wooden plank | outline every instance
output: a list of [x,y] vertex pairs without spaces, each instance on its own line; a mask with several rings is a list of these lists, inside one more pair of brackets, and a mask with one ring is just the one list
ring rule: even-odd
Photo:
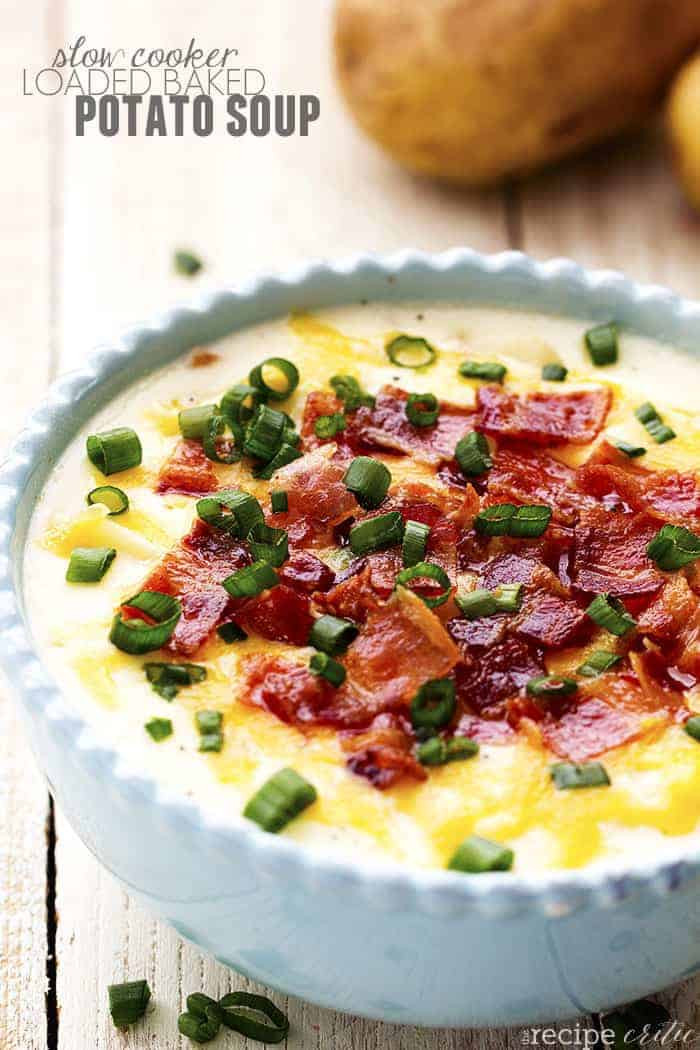
[[[6,145],[0,170],[0,200],[12,203],[3,210],[3,245],[5,264],[0,289],[0,315],[3,319],[3,351],[0,355],[0,388],[5,393],[0,428],[0,456],[31,405],[40,396],[49,372],[51,264],[51,200],[49,171],[51,103],[20,98],[19,65],[40,47],[46,48],[49,29],[48,3],[39,2],[18,8],[6,21],[0,67],[1,75],[16,96],[14,104],[0,109],[0,138]],[[46,1047],[46,824],[49,804],[46,788],[32,758],[4,685],[0,691],[0,946],[0,1046],[5,1050],[42,1050]]]

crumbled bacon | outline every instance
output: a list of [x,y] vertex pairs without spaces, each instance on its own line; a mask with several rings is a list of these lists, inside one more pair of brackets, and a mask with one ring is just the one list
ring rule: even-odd
[[246,657],[241,663],[246,685],[241,691],[242,698],[251,705],[265,709],[286,723],[299,726],[319,724],[319,714],[331,701],[335,691],[326,679],[311,672],[307,666],[282,657],[263,654]]
[[485,621],[451,620],[447,626],[449,633],[460,649],[461,660],[456,669],[457,696],[467,711],[491,719],[503,719],[506,712],[505,701],[519,692],[530,679],[545,672],[542,650],[505,632],[505,617],[486,618],[500,621],[503,629],[497,637],[486,638],[479,625]]
[[554,519],[571,525],[575,521],[581,508],[594,505],[595,501],[576,487],[576,472],[571,468],[545,451],[517,446],[500,448],[493,456],[493,464],[486,481],[488,495],[487,504],[508,502],[518,504],[539,503],[552,507]]
[[221,585],[222,581],[236,570],[250,562],[250,557],[244,544],[231,538],[227,533],[212,529],[198,519],[189,534],[172,550],[164,558],[143,584],[143,589],[156,590],[179,598],[183,608],[182,615],[167,646],[169,650],[184,655],[192,655],[209,636],[234,604]]
[[622,597],[653,594],[660,589],[664,579],[647,556],[647,546],[657,531],[658,525],[646,515],[617,514],[599,507],[582,511],[580,519],[576,526],[572,574],[573,584],[578,590],[592,594],[606,592]]
[[211,462],[206,456],[200,443],[195,441],[181,439],[159,472],[156,491],[161,494],[171,492],[189,495],[201,495],[215,491],[219,485]]
[[477,428],[487,433],[545,446],[569,443],[585,444],[593,440],[603,427],[611,402],[611,392],[604,388],[560,394],[537,392],[522,396],[512,394],[495,385],[482,385],[477,392]]
[[327,591],[335,584],[336,575],[333,570],[316,556],[305,550],[292,550],[289,558],[278,571],[278,575],[283,583],[296,590],[308,594]]
[[582,491],[605,501],[610,505],[616,502],[632,509],[646,512],[651,516],[664,522],[682,524],[691,529],[700,526],[700,484],[695,474],[670,471],[649,471],[622,461],[619,453],[604,442],[603,451],[599,452],[577,471],[577,484]]
[[301,546],[327,546],[331,544],[333,527],[343,522],[358,511],[358,505],[354,497],[344,484],[345,466],[332,458],[332,446],[312,451],[277,471],[275,477],[275,487],[287,491],[288,511],[268,515],[268,523],[272,526],[288,530],[291,544]]
[[348,732],[343,734],[342,747],[348,754],[347,765],[352,772],[367,779],[374,787],[383,790],[393,785],[405,776],[418,780],[425,780],[427,776],[425,768],[413,757],[412,750],[413,742],[411,736],[401,725],[395,714],[381,714],[375,718],[369,728],[360,732]]
[[233,618],[247,633],[252,633],[267,639],[299,646],[307,644],[313,620],[310,609],[309,599],[306,595],[283,584],[281,584],[258,596],[247,600],[236,612]]

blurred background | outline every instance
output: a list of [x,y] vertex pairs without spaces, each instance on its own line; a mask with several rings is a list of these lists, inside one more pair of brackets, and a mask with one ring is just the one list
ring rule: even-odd
[[[700,220],[688,201],[700,198],[700,71],[697,63],[679,73],[700,39],[700,4],[688,0],[338,0],[336,58],[333,45],[333,6],[329,0],[179,0],[7,0],[3,18],[0,195],[4,263],[0,294],[3,328],[0,386],[6,394],[0,427],[3,446],[54,375],[76,365],[90,347],[180,301],[267,269],[285,268],[313,257],[468,245],[488,252],[517,247],[538,256],[569,255],[587,265],[622,268],[638,279],[662,282],[694,297],[700,288]],[[78,843],[52,807],[5,697],[0,695],[0,1045],[5,1050],[106,1050],[127,1045],[110,1027],[103,995],[106,984],[127,974],[149,977],[158,999],[169,1004],[127,1039],[131,1048],[181,1046],[174,1029],[180,994],[194,980],[224,991],[231,976],[139,912]],[[37,72],[82,34],[93,48],[185,47],[194,35],[200,47],[237,47],[240,65],[262,69],[269,94],[318,94],[321,110],[307,137],[230,137],[221,118],[210,137],[100,136],[93,124],[77,138],[72,97],[23,95],[22,69]],[[301,1004],[292,1004],[293,1046],[442,1047],[519,1043],[517,1034],[421,1033],[354,1021]],[[674,1016],[695,1020],[693,984],[668,993]],[[172,259],[179,248],[196,253],[204,265],[194,278],[176,273]]]

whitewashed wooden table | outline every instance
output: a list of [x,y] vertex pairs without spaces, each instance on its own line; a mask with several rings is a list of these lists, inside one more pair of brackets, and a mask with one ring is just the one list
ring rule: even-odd
[[[327,0],[210,0],[205,4],[191,0],[25,0],[8,4],[3,22],[0,192],[2,229],[0,389],[3,393],[0,438],[6,442],[53,376],[74,365],[98,339],[210,286],[227,283],[263,268],[278,268],[306,258],[413,246],[437,251],[460,243],[491,251],[516,246],[541,257],[566,254],[588,264],[624,268],[637,278],[667,283],[690,296],[700,294],[700,225],[682,205],[657,135],[631,141],[504,192],[470,196],[420,182],[395,169],[352,128],[335,93],[329,68]],[[182,1045],[175,1022],[188,992],[203,989],[214,995],[245,982],[191,948],[136,907],[87,852],[53,808],[6,697],[0,695],[0,1049],[5,1050],[174,1050]],[[308,138],[231,139],[222,132],[209,139],[75,138],[69,102],[20,96],[20,68],[48,65],[56,50],[82,34],[99,47],[180,46],[194,34],[207,46],[238,46],[243,64],[263,68],[271,91],[319,93],[322,116]],[[367,1022],[291,1001],[289,1047],[413,1050],[458,1047],[501,1050],[522,1041],[521,1032],[428,1032]],[[113,1030],[105,1007],[108,982],[146,976],[158,1007],[127,1036]],[[176,246],[192,248],[206,260],[206,272],[193,283],[173,275],[171,260]],[[664,994],[674,1016],[695,1026],[697,981]]]

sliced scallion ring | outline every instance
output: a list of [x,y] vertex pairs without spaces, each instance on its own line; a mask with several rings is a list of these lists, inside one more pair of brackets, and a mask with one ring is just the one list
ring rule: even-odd
[[426,551],[427,543],[430,533],[430,526],[415,521],[409,520],[405,522],[402,546],[402,560],[405,568],[411,567],[424,560]]
[[248,532],[247,541],[251,554],[256,561],[265,561],[276,567],[280,567],[289,557],[288,535],[285,530],[270,527],[263,523],[258,523]]
[[231,597],[238,598],[256,597],[264,591],[279,585],[279,578],[274,568],[267,561],[258,561],[236,571],[221,583],[224,588]]
[[329,381],[338,399],[343,402],[345,413],[351,413],[362,407],[368,407],[373,408],[375,404],[375,398],[364,391],[355,377],[348,375],[334,375]]
[[552,514],[551,507],[544,505],[524,505],[517,508],[511,519],[508,533],[511,537],[520,538],[535,538],[541,536],[546,530],[551,520]]
[[458,371],[460,375],[465,378],[478,380],[502,384],[507,373],[507,368],[496,362],[486,362],[466,361],[460,364]]
[[451,593],[452,585],[448,575],[442,567],[433,563],[422,561],[400,571],[396,576],[395,585],[407,587],[411,581],[426,579],[436,581],[441,586],[442,590],[436,597],[430,597],[421,594],[417,594],[429,608],[435,608],[447,601]]
[[594,364],[600,367],[615,363],[618,359],[618,330],[616,324],[611,322],[596,326],[588,330],[585,334],[585,343]]
[[578,789],[591,787],[610,786],[611,782],[605,767],[600,762],[593,762],[582,764],[576,764],[568,762],[554,763],[550,768],[551,779],[558,790]]
[[367,456],[359,456],[352,460],[344,476],[344,482],[346,486],[354,495],[358,503],[365,509],[377,509],[385,498],[391,481],[391,474],[385,464],[380,461]]
[[455,737],[445,740],[437,736],[433,736],[419,745],[416,753],[418,760],[422,765],[433,766],[443,765],[449,762],[467,759],[475,756],[479,750],[479,746],[477,742],[468,737]]
[[544,674],[530,679],[527,683],[526,690],[529,695],[543,699],[557,698],[572,695],[578,690],[578,683],[573,679],[553,674]]
[[312,673],[324,678],[337,688],[345,682],[346,674],[346,670],[344,666],[330,656],[325,652],[317,652],[310,658],[309,667]]
[[171,596],[155,591],[146,590],[138,593],[123,603],[123,607],[138,610],[156,622],[152,625],[139,618],[124,619],[121,611],[115,615],[110,632],[109,639],[119,650],[135,655],[141,655],[162,648],[171,637],[182,614],[182,607],[179,600]]
[[279,1043],[285,1039],[289,1031],[289,1022],[285,1014],[280,1010],[267,998],[253,993],[239,991],[229,993],[219,1000],[222,1023],[230,1029],[238,1032],[248,1038],[265,1043]]
[[286,491],[282,490],[278,490],[270,492],[270,504],[272,513],[284,513],[288,511],[288,495]]
[[138,466],[142,460],[142,447],[138,436],[133,429],[126,427],[121,427],[88,436],[86,443],[87,455],[91,462],[105,475],[110,475]]
[[299,372],[295,365],[287,359],[276,357],[267,359],[252,369],[249,375],[249,382],[251,386],[261,390],[270,400],[281,401],[289,397],[299,384]]
[[496,504],[480,510],[474,519],[474,528],[479,534],[490,536],[504,536],[509,534],[511,522],[516,510],[515,504]]
[[71,553],[65,577],[67,582],[74,583],[95,583],[101,581],[115,559],[117,553],[115,548],[74,548]]
[[568,373],[567,367],[559,363],[549,363],[542,366],[541,379],[552,382],[562,382],[566,380]]
[[237,384],[228,390],[221,399],[219,408],[221,414],[238,424],[245,424],[253,417],[259,405],[267,401],[267,395],[259,388],[244,384]]
[[492,467],[493,463],[488,442],[484,435],[478,432],[473,431],[460,438],[455,449],[455,457],[463,474],[468,477],[480,476]]
[[207,670],[203,666],[189,663],[147,662],[143,666],[147,679],[156,693],[168,701],[172,700],[181,688],[203,681],[207,675]]
[[314,422],[314,432],[316,436],[322,439],[329,439],[345,429],[346,425],[345,417],[343,413],[338,412],[328,415],[322,415],[316,418]]
[[151,997],[151,993],[147,980],[137,980],[108,986],[108,992],[109,1008],[113,1023],[117,1028],[124,1029],[138,1020],[144,1015]]
[[603,593],[596,596],[586,609],[587,615],[599,626],[617,636],[622,636],[636,626],[636,621],[627,611],[622,602],[608,593]]
[[492,591],[484,589],[475,590],[455,596],[455,601],[465,617],[471,620],[495,615],[499,613],[513,613],[518,611],[521,605],[523,585],[519,583],[504,584]]
[[243,490],[222,490],[211,496],[205,497],[197,502],[196,507],[198,516],[209,525],[227,532],[231,535],[240,538],[246,537],[253,528],[264,523],[264,514],[261,506],[256,498]]
[[372,551],[402,543],[404,529],[403,520],[401,514],[395,510],[366,520],[352,526],[349,532],[349,542],[352,553],[356,556],[362,556]]
[[646,448],[642,446],[637,446],[623,440],[612,439],[611,443],[616,449],[625,455],[630,458],[637,458],[646,454]]
[[172,735],[173,731],[172,720],[158,717],[154,717],[144,724],[144,728],[155,742],[160,742]]
[[665,524],[655,535],[647,547],[647,555],[664,571],[674,571],[682,568],[700,558],[700,538],[685,527]]
[[[241,458],[242,453],[240,447],[242,435],[240,428],[228,418],[222,415],[212,415],[205,427],[203,439],[203,448],[207,458],[214,462],[228,464],[238,462]],[[227,429],[231,435],[226,436]]]
[[282,443],[286,422],[285,414],[265,404],[260,404],[246,429],[243,450],[249,455],[266,463],[272,459]]
[[635,416],[642,423],[649,434],[657,444],[662,444],[676,437],[676,433],[667,425],[663,421],[653,404],[649,402],[645,402],[635,410]]
[[453,855],[448,865],[450,870],[473,874],[501,871],[507,871],[512,868],[514,857],[513,851],[501,844],[473,834],[463,841]]
[[260,825],[265,831],[276,833],[318,799],[315,788],[294,770],[287,766],[268,779],[249,801],[243,811],[244,816]]
[[434,362],[437,356],[436,350],[428,341],[421,337],[417,337],[401,334],[388,341],[384,347],[391,362],[400,367],[415,369],[428,366]]
[[315,620],[309,635],[309,644],[315,648],[332,656],[345,651],[358,634],[358,628],[352,621],[334,616],[329,614],[325,614]]
[[454,713],[456,705],[455,684],[451,679],[434,679],[426,682],[421,686],[413,698],[410,711],[412,724],[415,729],[429,728],[437,730],[448,724]]
[[700,716],[697,715],[689,717],[684,724],[683,728],[687,735],[700,742]]
[[248,637],[247,633],[234,621],[230,621],[222,624],[217,628],[217,634],[225,643],[230,644],[239,641],[245,641]]
[[116,516],[126,512],[129,508],[129,500],[127,494],[121,489],[115,486],[106,485],[94,488],[87,495],[86,500],[88,505],[93,505],[100,504],[107,507],[109,516]]
[[589,654],[585,661],[575,670],[577,674],[588,677],[596,677],[610,669],[622,660],[621,656],[615,653],[604,650],[598,650]]
[[255,479],[269,480],[273,477],[277,470],[286,465],[301,457],[302,453],[293,445],[283,442],[271,460],[266,464],[254,472]]
[[421,394],[411,393],[407,399],[405,411],[408,419],[414,426],[421,427],[433,426],[437,421],[440,411],[440,406],[437,397],[431,393]]
[[203,441],[211,420],[218,412],[215,404],[206,404],[182,409],[178,414],[178,424],[181,433],[184,439]]

